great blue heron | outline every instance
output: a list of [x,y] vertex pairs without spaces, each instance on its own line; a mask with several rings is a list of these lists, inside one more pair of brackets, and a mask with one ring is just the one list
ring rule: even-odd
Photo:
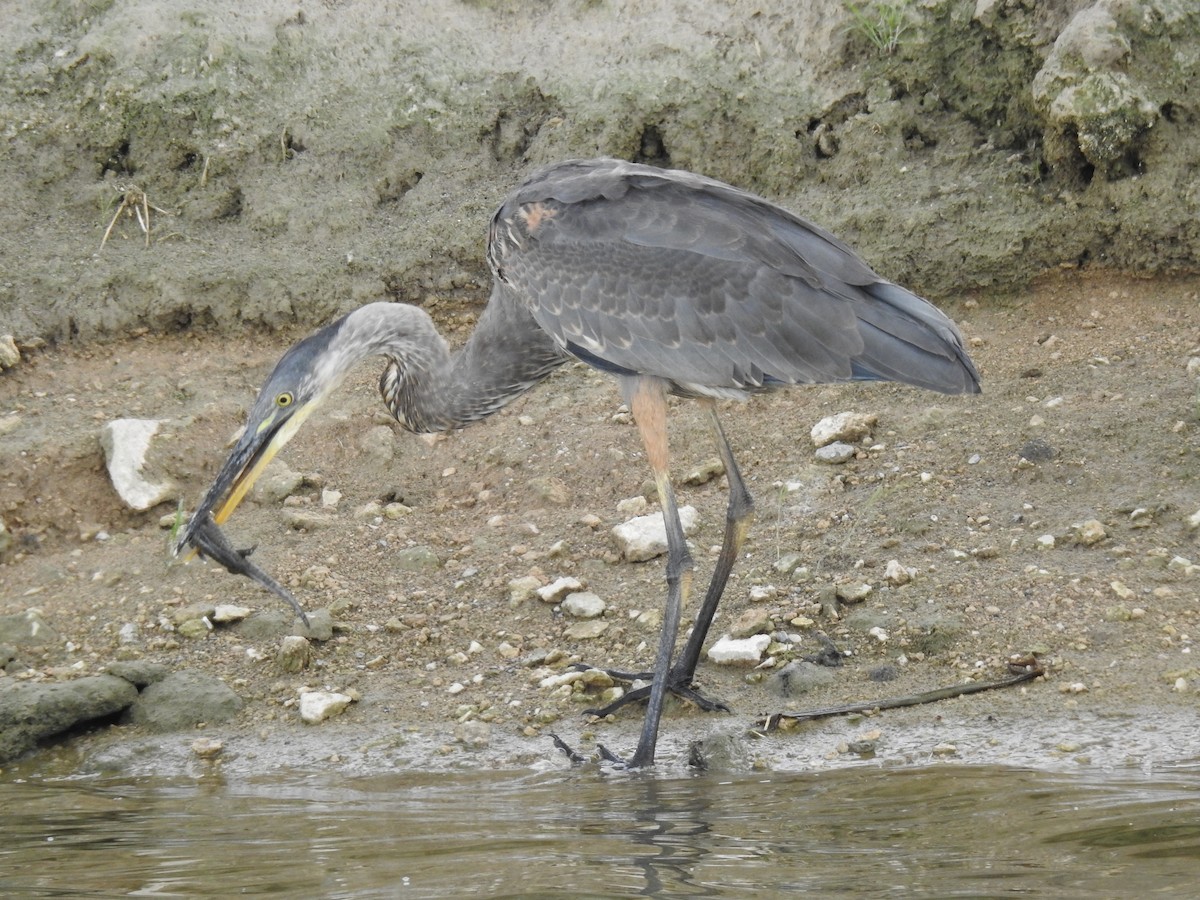
[[[468,342],[452,354],[423,309],[380,301],[359,308],[288,349],[269,377],[250,412],[245,431],[180,537],[176,548],[205,543],[205,532],[228,517],[269,461],[358,361],[376,354],[388,359],[379,385],[386,405],[402,426],[419,433],[463,427],[496,411],[572,358],[615,376],[643,440],[662,508],[668,541],[667,596],[652,682],[636,696],[650,696],[632,768],[652,764],[665,695],[670,691],[703,701],[690,687],[705,637],[750,522],[753,505],[719,421],[715,402],[787,385],[865,380],[897,381],[946,393],[978,393],[980,380],[953,322],[928,302],[875,274],[849,247],[818,227],[753,194],[695,174],[606,159],[562,162],[536,172],[505,199],[490,223],[486,256],[495,278],[490,300]],[[714,574],[683,652],[672,665],[683,602],[690,590],[692,566],[668,472],[667,394],[694,398],[704,404],[729,483],[726,529]]]

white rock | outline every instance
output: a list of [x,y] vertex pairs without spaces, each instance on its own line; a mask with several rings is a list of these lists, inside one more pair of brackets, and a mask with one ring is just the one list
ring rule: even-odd
[[21,358],[20,353],[14,338],[11,334],[0,335],[0,370],[12,368],[18,364]]
[[584,619],[593,619],[603,614],[606,608],[605,602],[596,594],[592,592],[574,592],[567,595],[562,604],[563,612],[574,617]]
[[132,419],[127,418],[114,420],[104,425],[101,430],[100,439],[111,481],[118,494],[127,505],[136,510],[144,510],[168,499],[175,493],[175,486],[168,480],[156,484],[144,476],[143,471],[151,441],[161,424],[160,420]]
[[903,566],[898,560],[892,559],[887,564],[885,568],[884,577],[885,581],[894,586],[901,586],[907,584],[912,581],[916,574],[916,569]]
[[644,512],[647,507],[648,503],[644,496],[637,496],[624,499],[618,502],[617,507],[618,513],[623,516],[634,516],[639,515]]
[[1190,516],[1187,521],[1190,529],[1200,529],[1200,510],[1198,510]]
[[854,583],[839,584],[836,588],[836,596],[845,602],[850,604],[863,602],[873,591],[872,585],[866,582],[852,582]]
[[727,635],[723,636],[710,647],[707,653],[709,659],[717,664],[758,663],[771,641],[770,636],[761,634],[742,639],[733,639]]
[[565,672],[549,676],[540,680],[539,686],[544,689],[554,689],[566,685],[572,684],[583,679],[583,672],[578,670],[572,670]]
[[608,628],[609,624],[601,619],[593,619],[575,623],[564,630],[564,637],[573,640],[587,640],[600,637]]
[[329,489],[323,489],[321,493],[321,503],[324,508],[336,508],[343,496],[340,491]]
[[[649,560],[667,552],[666,530],[662,513],[658,513],[636,517],[616,526],[612,530],[612,535],[625,559],[632,562]],[[695,530],[698,514],[693,506],[685,506],[679,509],[679,517],[686,536]]]
[[535,596],[541,584],[538,578],[532,575],[528,575],[508,581],[509,603],[515,605],[530,599]]
[[811,430],[811,437],[815,447],[823,447],[835,441],[856,442],[868,435],[877,422],[877,416],[853,412],[843,412],[821,419]]
[[835,442],[816,449],[814,456],[820,462],[831,464],[838,464],[846,462],[855,456],[856,448],[852,445],[842,442]]
[[1167,564],[1167,570],[1181,572],[1188,575],[1194,575],[1200,567],[1193,563],[1190,559],[1176,555]]
[[1077,542],[1086,546],[1090,546],[1100,542],[1108,536],[1104,524],[1094,518],[1083,522],[1077,523],[1073,526],[1076,533]]
[[1036,541],[1037,547],[1040,549],[1051,549],[1055,547],[1056,541],[1054,535],[1050,534],[1045,534],[1038,537]]
[[540,600],[547,603],[557,603],[567,594],[584,590],[584,586],[579,579],[569,576],[560,578],[554,582],[538,589],[536,593]]
[[352,697],[341,693],[321,691],[309,691],[300,693],[299,710],[302,721],[308,724],[317,724],[343,712],[352,701]]
[[219,623],[224,623],[240,621],[248,617],[254,611],[250,608],[228,604],[219,604],[215,606],[212,621]]

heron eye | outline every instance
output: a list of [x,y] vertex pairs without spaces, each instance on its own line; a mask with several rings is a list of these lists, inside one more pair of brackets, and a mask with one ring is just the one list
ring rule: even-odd
[[285,392],[277,395],[275,402],[278,407],[287,407],[293,404],[294,398],[292,392]]

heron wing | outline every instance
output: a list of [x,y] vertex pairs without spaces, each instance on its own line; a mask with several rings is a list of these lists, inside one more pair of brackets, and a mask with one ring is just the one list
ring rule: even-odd
[[700,176],[611,160],[565,162],[534,175],[507,199],[493,219],[488,255],[499,277],[515,289],[540,325],[560,346],[601,369],[661,377],[687,392],[751,391],[776,383],[830,382],[857,379],[899,380],[946,392],[978,390],[978,378],[951,320],[926,301],[876,275],[849,247],[818,227],[757,196]]

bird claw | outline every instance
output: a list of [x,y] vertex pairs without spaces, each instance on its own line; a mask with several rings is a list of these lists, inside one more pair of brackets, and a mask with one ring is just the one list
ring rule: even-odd
[[[628,690],[619,698],[604,707],[583,710],[583,714],[603,718],[613,713],[632,702],[648,700],[653,684],[653,673],[630,673],[617,670],[601,669],[614,680],[629,682],[649,682]],[[672,672],[669,677],[668,691],[681,699],[692,703],[705,712],[731,712],[731,708],[723,702],[707,698],[691,685],[691,676]],[[582,663],[576,663],[571,667],[579,671],[596,668]]]
[[[566,755],[572,766],[584,765],[589,761],[587,757],[575,750],[556,734],[549,733],[555,747]],[[615,768],[624,769],[632,768],[630,762],[614,753],[602,744],[596,744],[596,749],[601,762],[609,764]]]
[[583,755],[576,751],[555,733],[549,734],[554,744],[555,748],[564,753],[573,766],[585,764],[588,760]]

